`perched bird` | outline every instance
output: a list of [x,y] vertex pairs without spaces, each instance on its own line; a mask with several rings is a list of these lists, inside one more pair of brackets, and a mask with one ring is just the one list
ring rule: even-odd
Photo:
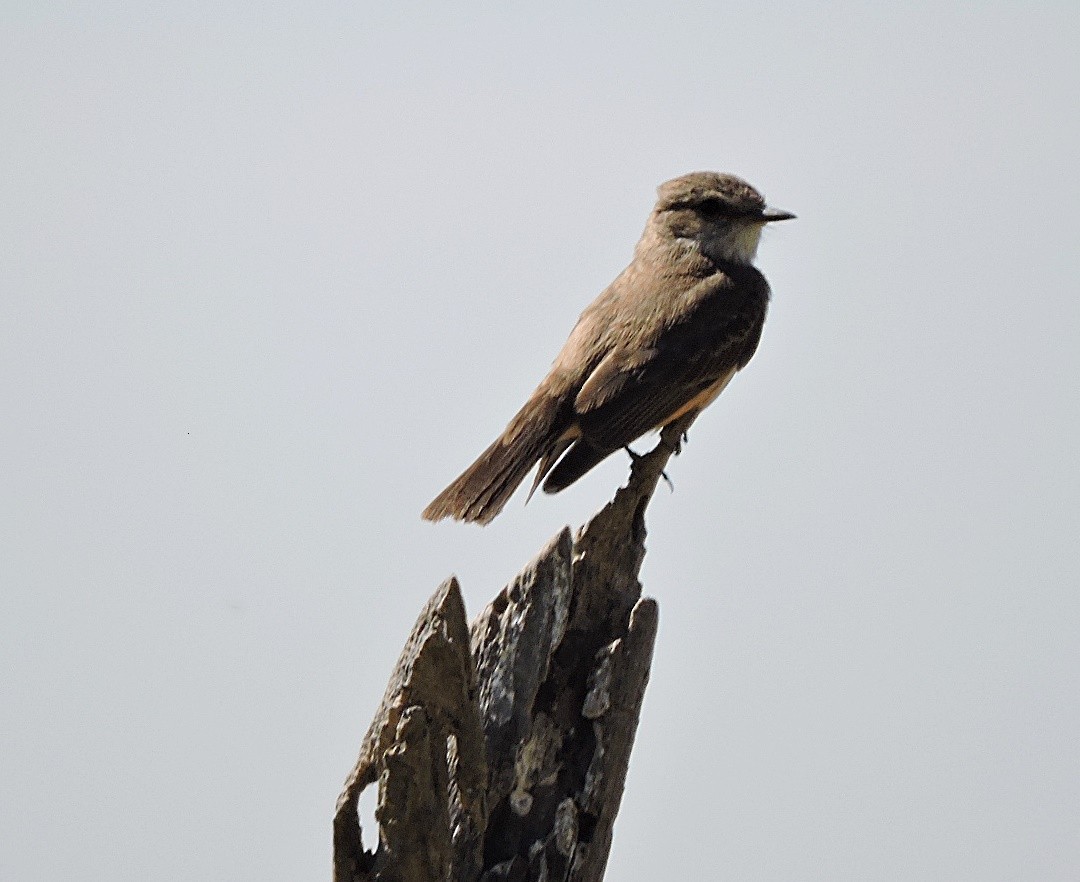
[[710,404],[756,352],[771,292],[764,276],[752,264],[764,224],[795,217],[790,213],[767,207],[761,194],[738,176],[696,171],[663,183],[630,265],[583,312],[547,376],[501,434],[468,469],[431,502],[422,515],[427,520],[453,519],[490,523],[533,467],[539,464],[532,490],[542,483],[545,493],[563,490],[612,453],[626,447],[638,437]]

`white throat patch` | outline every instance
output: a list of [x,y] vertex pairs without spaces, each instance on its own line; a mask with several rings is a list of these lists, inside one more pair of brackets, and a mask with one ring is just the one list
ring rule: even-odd
[[709,250],[715,250],[716,256],[731,262],[750,264],[756,255],[764,223],[743,222],[732,224],[727,235],[717,237],[709,243]]

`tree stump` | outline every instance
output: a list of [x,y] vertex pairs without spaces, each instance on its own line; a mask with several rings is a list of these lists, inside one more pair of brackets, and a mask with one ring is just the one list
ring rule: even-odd
[[[667,463],[693,419],[692,415],[666,428],[653,452],[634,457],[629,483],[573,537],[566,528],[492,601],[469,628],[457,580],[446,580],[427,603],[410,634],[338,803],[334,819],[334,882],[496,882],[600,881],[603,876],[650,667],[658,619],[657,602],[642,596],[638,576],[645,552],[644,512]],[[363,846],[357,808],[360,792],[378,781],[378,847],[368,852]]]

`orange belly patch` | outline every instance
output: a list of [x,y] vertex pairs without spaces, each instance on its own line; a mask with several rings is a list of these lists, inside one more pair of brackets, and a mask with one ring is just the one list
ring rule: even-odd
[[703,410],[717,398],[735,375],[738,369],[732,369],[729,373],[704,390],[661,422],[654,428],[658,430],[674,421],[680,417],[690,412]]

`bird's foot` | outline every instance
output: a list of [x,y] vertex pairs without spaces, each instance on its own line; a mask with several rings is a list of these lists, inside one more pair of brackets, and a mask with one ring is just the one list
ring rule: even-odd
[[[645,454],[640,454],[633,450],[629,445],[625,445],[623,448],[630,458],[633,464],[644,458]],[[665,470],[661,472],[661,477],[667,484],[672,492],[674,491],[674,485]]]

